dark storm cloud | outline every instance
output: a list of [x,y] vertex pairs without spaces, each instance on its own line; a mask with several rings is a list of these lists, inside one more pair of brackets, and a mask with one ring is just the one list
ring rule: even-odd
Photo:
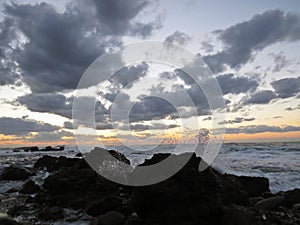
[[[151,34],[152,30],[157,28],[156,24],[152,22],[146,23],[141,23],[134,20],[138,14],[148,6],[149,2],[144,0],[123,1],[119,0],[102,0],[98,1],[90,0],[88,1],[73,1],[66,6],[66,10],[62,13],[58,12],[50,5],[46,3],[42,3],[34,5],[12,3],[5,6],[4,15],[12,21],[14,29],[21,33],[27,38],[27,42],[21,47],[15,49],[11,52],[10,56],[6,56],[6,62],[13,58],[18,63],[22,73],[22,78],[30,87],[33,92],[50,92],[76,88],[78,82],[88,65],[105,52],[112,47],[119,46],[122,44],[121,35],[137,35],[146,36]],[[1,40],[13,32],[1,32],[0,39]],[[8,30],[7,26],[2,21],[0,26],[4,26],[4,31]]]
[[256,80],[246,77],[240,77],[242,76],[237,77],[232,74],[226,74],[216,77],[216,78],[220,85],[222,91],[224,95],[229,93],[236,94],[245,93],[249,91],[254,91],[258,87],[258,83]]
[[71,118],[72,116],[72,99],[67,99],[64,95],[60,94],[50,94],[44,93],[46,94],[31,94],[19,97],[18,100],[19,103],[25,106],[30,110],[34,112],[43,112],[56,114],[64,117]]
[[[62,116],[71,119],[72,115],[73,97],[68,98],[61,94],[55,94],[41,93],[39,94],[31,94],[19,97],[18,100],[19,103],[25,106],[30,110],[34,112],[41,112],[50,113]],[[96,121],[101,121],[106,119],[104,118],[108,113],[108,112],[101,103],[97,100],[95,110]],[[95,99],[91,97],[85,96],[79,97],[81,104],[87,104],[94,103]],[[86,115],[82,115],[82,121],[84,121]]]
[[261,14],[256,15],[249,20],[232,26],[224,30],[214,31],[218,38],[223,44],[225,46],[223,50],[215,54],[209,55],[203,57],[204,61],[209,65],[214,72],[220,72],[224,70],[224,63],[232,68],[239,68],[253,58],[253,54],[261,50],[270,45],[280,42],[291,42],[300,40],[300,15],[293,13],[285,13],[279,10],[269,10]]
[[268,90],[262,90],[264,91],[260,91],[252,95],[249,99],[245,101],[245,104],[266,104],[270,102],[272,100],[276,98],[276,94],[272,91]]
[[226,131],[227,134],[237,134],[239,133],[252,134],[266,132],[276,132],[278,133],[283,132],[300,131],[300,127],[292,126],[286,126],[282,127],[276,126],[258,125],[254,125],[250,126],[243,126],[236,128],[227,128]]
[[253,121],[256,119],[254,118],[248,118],[238,117],[232,120],[228,120],[218,123],[221,124],[235,124],[245,122]]
[[166,37],[165,41],[170,42],[174,44],[180,45],[182,46],[186,45],[190,40],[191,42],[191,37],[188,35],[184,33],[179,31],[175,31],[175,32],[167,37]]
[[296,77],[298,78],[286,78],[275,81],[271,83],[272,87],[273,87],[278,98],[288,98],[294,96],[296,96],[300,91],[300,77]]
[[202,48],[205,52],[210,53],[214,50],[214,46],[208,41],[202,41],[201,44],[201,50]]
[[49,124],[33,120],[28,120],[16,118],[1,117],[0,120],[0,133],[6,135],[26,135],[30,133],[31,132],[52,132],[57,130],[60,129],[58,126],[54,126]]

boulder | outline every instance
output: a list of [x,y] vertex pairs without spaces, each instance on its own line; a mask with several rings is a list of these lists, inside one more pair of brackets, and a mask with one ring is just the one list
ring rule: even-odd
[[26,170],[25,169],[13,166],[12,166],[5,168],[2,173],[0,177],[1,180],[24,180],[29,179],[27,178],[31,176],[31,173]]
[[21,187],[19,191],[19,193],[26,194],[33,194],[37,193],[40,189],[41,188],[32,181],[33,180],[29,180],[25,182]]
[[262,210],[272,210],[276,208],[283,202],[284,198],[283,196],[274,196],[276,197],[272,197],[265,199],[261,200],[254,204],[254,208]]
[[98,217],[98,218],[91,223],[91,225],[118,225],[123,224],[123,222],[125,218],[125,216],[121,213],[117,211],[111,211],[107,213]]

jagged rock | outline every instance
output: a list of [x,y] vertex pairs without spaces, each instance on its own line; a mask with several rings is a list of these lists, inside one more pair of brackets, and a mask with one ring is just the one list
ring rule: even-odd
[[261,200],[254,204],[254,206],[256,209],[265,210],[272,210],[276,208],[283,202],[284,198],[283,196],[274,196],[276,197],[272,197],[265,199]]
[[41,188],[32,181],[33,180],[29,180],[25,182],[22,186],[19,191],[19,193],[26,194],[32,194],[37,193],[40,189]]
[[107,213],[98,217],[96,220],[91,223],[91,225],[118,225],[122,224],[125,218],[125,216],[121,213],[117,211],[111,211]]
[[22,168],[12,166],[5,168],[2,173],[0,177],[1,180],[24,180],[29,179],[27,178],[31,176],[31,173],[26,170]]

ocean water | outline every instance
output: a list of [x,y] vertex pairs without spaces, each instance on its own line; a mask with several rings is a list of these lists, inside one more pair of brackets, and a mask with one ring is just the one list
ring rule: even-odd
[[[300,188],[300,142],[295,142],[293,143],[278,143],[224,144],[212,165],[216,169],[224,173],[229,173],[239,175],[256,176],[260,176],[269,178],[271,191],[274,192],[284,191],[296,188]],[[12,165],[16,165],[24,167],[31,167],[37,159],[44,155],[61,156],[73,157],[79,152],[76,147],[69,146],[62,152],[46,152],[42,153],[36,152],[13,152],[13,150],[7,149],[0,150],[0,172],[5,167]],[[131,161],[133,165],[137,165],[143,162],[145,158],[150,158],[155,152],[170,153],[174,151],[174,145],[165,145],[157,147],[155,150],[146,150],[149,146],[139,147],[141,151],[132,151],[132,149],[121,146],[114,147],[110,145],[109,149],[117,150],[125,154]],[[22,184],[18,182],[8,182],[0,181],[0,193],[3,193],[11,188]],[[41,183],[44,177],[48,176],[48,174],[44,172],[35,177],[37,183]],[[186,151],[189,151],[188,146]]]

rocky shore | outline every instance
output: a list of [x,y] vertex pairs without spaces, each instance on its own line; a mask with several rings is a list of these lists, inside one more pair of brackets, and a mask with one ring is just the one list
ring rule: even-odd
[[[157,184],[141,187],[133,187],[116,184],[105,179],[92,170],[79,153],[76,158],[42,156],[30,170],[12,166],[5,168],[0,177],[1,180],[21,180],[25,183],[17,190],[10,190],[0,196],[0,204],[5,204],[12,195],[16,196],[16,202],[7,208],[7,217],[0,218],[0,225],[37,224],[58,224],[64,222],[70,224],[115,225],[275,225],[300,225],[300,189],[296,189],[285,192],[280,192],[275,194],[270,192],[268,179],[260,177],[250,177],[222,174],[210,167],[202,172],[198,172],[198,166],[201,159],[193,155],[187,164],[176,174],[167,180]],[[154,164],[166,158],[168,154],[156,154],[150,159],[145,161],[144,165]],[[51,174],[43,181],[42,185],[38,185],[33,179],[41,171]],[[125,163],[131,163],[121,153],[110,151],[112,155]],[[107,151],[103,149],[96,149],[102,151]]]

